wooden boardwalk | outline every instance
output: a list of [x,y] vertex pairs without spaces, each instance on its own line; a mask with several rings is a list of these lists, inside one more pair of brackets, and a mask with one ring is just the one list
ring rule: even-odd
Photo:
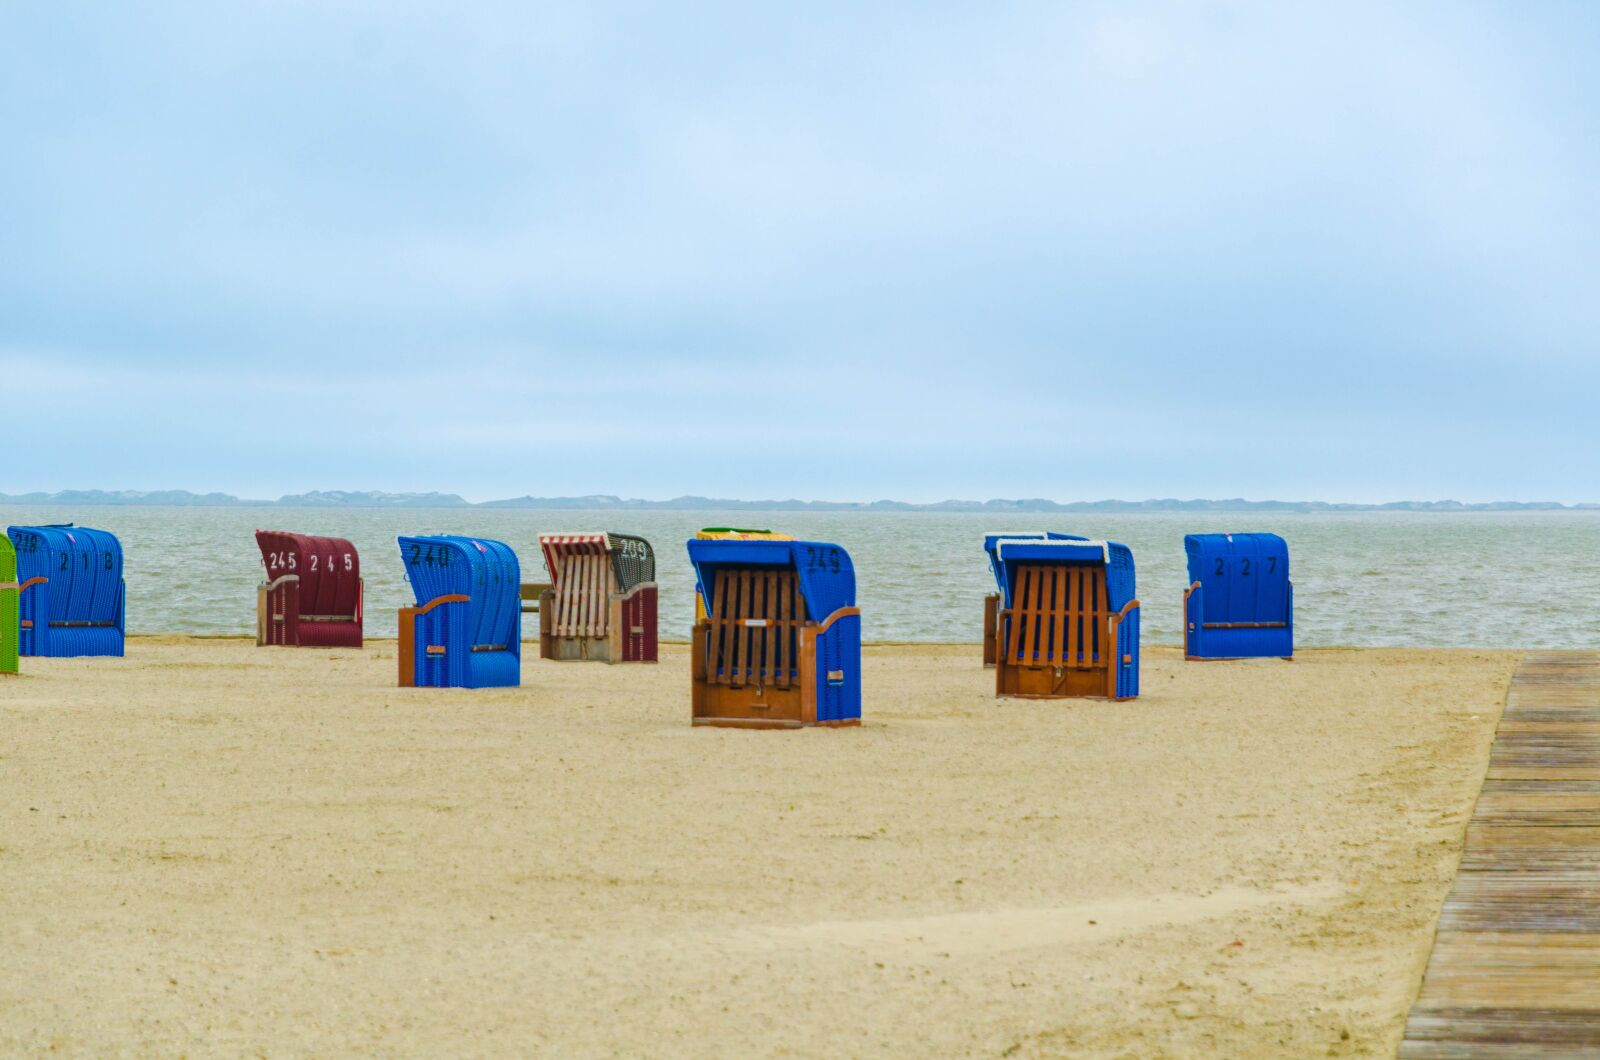
[[1469,826],[1461,868],[1443,909],[1420,997],[1411,1011],[1399,1056],[1410,1060],[1468,1058],[1600,1057],[1600,652],[1530,652],[1515,675],[1492,750],[1488,773]]

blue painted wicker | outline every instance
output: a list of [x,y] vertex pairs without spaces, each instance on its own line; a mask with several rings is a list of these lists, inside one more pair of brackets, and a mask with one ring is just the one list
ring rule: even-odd
[[1268,657],[1291,658],[1293,653],[1293,592],[1287,543],[1275,533],[1199,534],[1185,536],[1189,582],[1184,598],[1186,655],[1192,659],[1218,659]]
[[69,525],[11,526],[6,533],[17,553],[18,581],[25,586],[20,595],[20,655],[48,657],[123,656],[125,648],[125,591],[122,548],[117,538],[109,532]]
[[[398,537],[403,563],[416,600],[409,647],[413,663],[414,686],[476,688],[520,685],[521,617],[519,563],[513,549],[497,540],[456,536]],[[465,600],[437,602],[451,596],[466,596]]]

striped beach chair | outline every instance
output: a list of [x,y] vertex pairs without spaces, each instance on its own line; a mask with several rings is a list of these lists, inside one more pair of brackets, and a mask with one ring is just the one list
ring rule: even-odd
[[552,582],[539,598],[540,658],[564,660],[598,660],[610,662],[656,662],[658,655],[658,590],[655,581],[655,562],[652,547],[642,537],[604,532],[541,534],[538,539]]

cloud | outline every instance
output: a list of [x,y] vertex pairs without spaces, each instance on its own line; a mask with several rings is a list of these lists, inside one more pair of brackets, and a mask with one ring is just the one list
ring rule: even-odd
[[1600,441],[1579,395],[1593,392],[1596,266],[1594,17],[1581,5],[1340,5],[1147,3],[815,6],[485,5],[449,12],[381,5],[162,5],[140,10],[0,14],[0,121],[11,163],[0,171],[0,349],[19,388],[55,397],[22,407],[23,429],[52,431],[70,394],[77,439],[32,457],[19,487],[176,485],[262,493],[319,487],[429,488],[481,495],[594,491],[839,497],[1246,495],[1376,499],[1410,496],[1597,498],[1595,473],[1547,454]]

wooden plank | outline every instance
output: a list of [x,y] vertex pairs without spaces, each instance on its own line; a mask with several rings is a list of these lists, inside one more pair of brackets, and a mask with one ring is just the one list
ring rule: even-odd
[[588,637],[595,637],[598,627],[598,598],[596,580],[596,567],[592,556],[585,554],[580,556],[580,569],[583,574],[580,591],[581,595],[583,621],[581,626],[583,634]]
[[1410,1014],[1399,1056],[1408,1058],[1600,1056],[1600,652],[1540,652],[1527,655],[1514,678],[1467,835],[1460,869],[1444,905],[1420,994]]
[[1105,643],[1108,629],[1107,620],[1109,616],[1109,598],[1106,571],[1103,566],[1093,569],[1090,590],[1090,606],[1086,609],[1089,613],[1085,620],[1090,626],[1092,638],[1089,660],[1109,669],[1115,669],[1115,646]]
[[1502,718],[1502,724],[1533,724],[1543,722],[1584,723],[1582,722],[1600,723],[1600,707],[1567,706],[1561,707],[1508,706]]
[[581,564],[577,556],[568,554],[564,560],[564,567],[566,571],[562,628],[562,636],[576,636],[581,628],[581,579],[582,573]]
[[765,685],[773,675],[774,647],[774,635],[777,631],[776,618],[776,573],[769,570],[762,574],[760,589],[760,608],[768,623],[758,630],[759,651],[754,662],[758,683]]
[[1014,665],[1027,665],[1030,661],[1027,654],[1027,645],[1032,643],[1029,633],[1031,626],[1029,606],[1029,591],[1032,584],[1032,577],[1028,567],[1019,567],[1014,574],[1017,579],[1014,591],[1011,612],[1011,660]]
[[582,617],[581,612],[582,596],[581,587],[582,567],[577,555],[567,555],[564,564],[568,573],[565,591],[566,599],[564,618],[565,636],[576,636],[581,628]]
[[790,665],[789,653],[792,630],[792,605],[794,588],[792,572],[784,571],[777,575],[776,602],[775,609],[779,632],[775,641],[774,684],[781,689],[787,689],[790,685],[789,673]]
[[731,626],[732,649],[728,660],[731,686],[742,687],[746,684],[744,668],[745,646],[748,639],[748,628],[744,622],[749,604],[751,571],[746,568],[733,572],[730,583],[737,598],[731,605],[731,614],[733,621]]
[[780,676],[780,646],[787,637],[789,629],[785,613],[787,588],[782,572],[774,572],[771,576],[767,607],[771,618],[771,629],[768,636],[765,661],[770,683],[776,685]]
[[1050,610],[1051,644],[1052,658],[1056,665],[1066,665],[1069,659],[1067,640],[1069,623],[1067,604],[1069,575],[1067,571],[1058,569],[1053,580],[1053,589]]
[[715,574],[713,592],[714,599],[710,616],[709,649],[710,661],[708,679],[710,684],[727,684],[729,680],[725,661],[727,648],[726,640],[731,577],[728,570],[718,570]]
[[809,618],[804,598],[801,594],[797,572],[790,572],[785,575],[789,584],[791,632],[788,642],[788,649],[790,653],[790,668],[796,673],[792,680],[796,683],[800,682],[803,665],[803,629]]
[[1076,667],[1082,647],[1081,636],[1081,625],[1078,616],[1081,598],[1081,584],[1079,568],[1072,566],[1063,570],[1065,585],[1061,608],[1063,617],[1064,645],[1058,664],[1068,667]]
[[1021,627],[1019,642],[1020,654],[1018,662],[1022,665],[1031,665],[1034,660],[1034,630],[1036,625],[1038,584],[1041,572],[1039,567],[1030,565],[1018,567],[1019,579],[1018,617],[1013,621],[1020,621]]
[[614,571],[610,557],[600,546],[596,546],[598,550],[592,558],[596,573],[596,636],[600,638],[609,637],[611,629],[611,600],[614,590]]
[[565,604],[565,583],[567,566],[562,558],[559,569],[551,570],[554,596],[548,627],[552,635],[558,637],[563,636],[563,615]]
[[1563,1057],[1600,1054],[1600,1009],[1480,1008],[1441,1005],[1420,1007],[1412,1013],[1407,1036],[1399,1055],[1403,1058],[1502,1058],[1516,1060],[1523,1058]]

